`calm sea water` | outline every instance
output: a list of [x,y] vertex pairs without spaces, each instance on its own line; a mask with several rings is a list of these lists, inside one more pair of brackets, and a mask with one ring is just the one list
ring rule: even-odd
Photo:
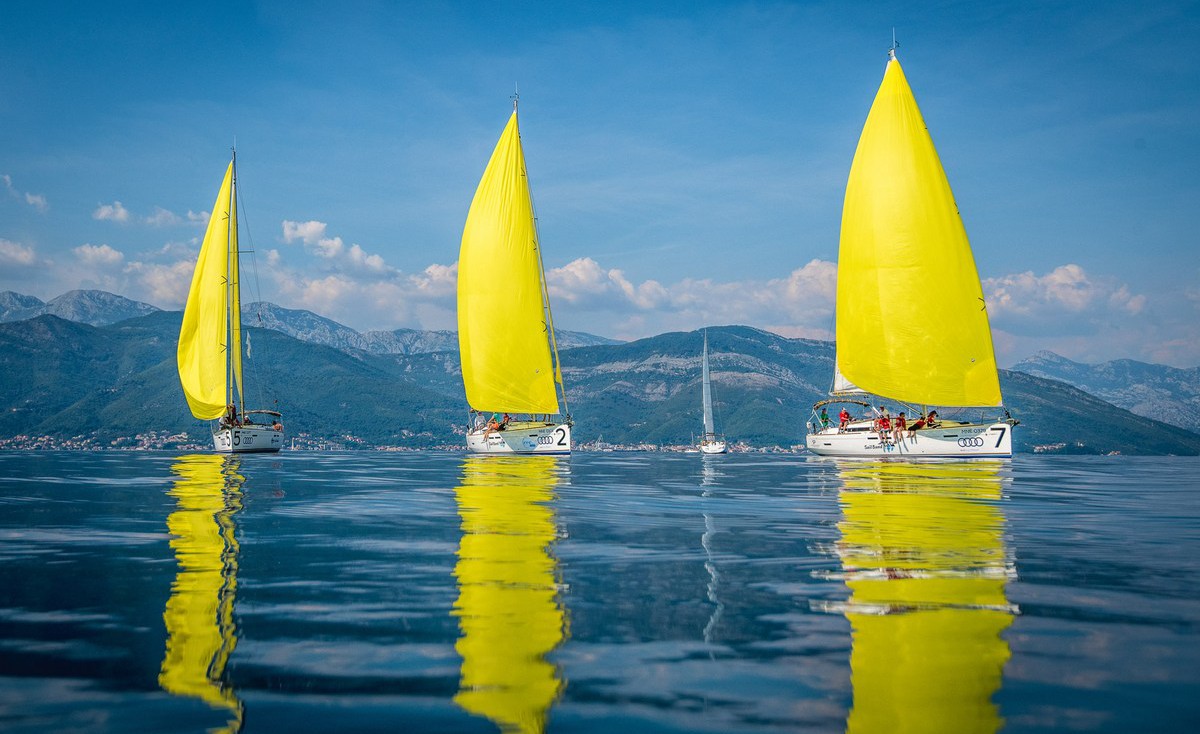
[[137,453],[0,453],[0,730],[104,732],[286,731],[607,732],[1200,731],[1200,460],[1023,456],[1000,462],[910,464],[845,462],[781,455],[577,454],[571,457],[475,458],[454,454],[296,453],[238,458]]

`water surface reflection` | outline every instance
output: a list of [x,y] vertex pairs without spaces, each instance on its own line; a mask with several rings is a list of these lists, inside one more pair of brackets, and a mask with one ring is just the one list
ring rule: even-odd
[[840,465],[841,540],[835,545],[851,595],[843,610],[852,627],[851,678],[854,702],[847,721],[847,732],[996,732],[1004,722],[991,698],[999,691],[1010,650],[1001,634],[1011,623],[1016,610],[1006,599],[1005,586],[1016,575],[1004,543],[1003,486],[1008,479],[1008,462],[977,462],[965,463],[846,462]]
[[545,658],[567,636],[567,622],[560,600],[557,562],[550,550],[558,535],[552,503],[565,463],[552,456],[495,457],[467,456],[463,458],[461,483],[454,492],[463,531],[454,572],[460,592],[452,613],[458,617],[461,635],[455,647],[462,658],[460,689],[453,701],[467,711],[493,720],[504,732],[542,732],[550,706],[558,699],[565,684],[557,667]]
[[242,508],[240,457],[205,454],[179,457],[170,470],[177,477],[168,493],[176,499],[177,507],[166,519],[172,538],[170,542],[179,566],[163,615],[167,633],[165,653],[158,679],[159,687],[172,694],[198,699],[215,709],[227,712],[228,720],[221,732],[239,732],[243,721],[244,706],[225,677],[226,664],[237,643],[237,632],[233,616],[239,550],[233,517]]

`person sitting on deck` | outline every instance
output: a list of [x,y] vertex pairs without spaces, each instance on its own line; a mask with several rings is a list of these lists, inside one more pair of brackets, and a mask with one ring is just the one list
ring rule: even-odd
[[925,420],[925,428],[937,428],[939,424],[937,420],[938,415],[936,410],[931,410]]
[[883,407],[881,413],[875,422],[875,426],[880,442],[887,443],[891,432],[891,419],[887,408]]
[[843,407],[839,414],[839,430],[845,430],[850,422],[851,417],[847,408]]
[[822,407],[819,419],[823,430],[828,428],[830,423],[830,419],[827,412],[826,408]]
[[907,422],[905,412],[901,411],[895,421],[893,432],[893,441],[897,443],[902,442],[907,431]]

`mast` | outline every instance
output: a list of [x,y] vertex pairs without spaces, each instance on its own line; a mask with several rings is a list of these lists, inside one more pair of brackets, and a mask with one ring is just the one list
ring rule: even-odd
[[232,149],[232,174],[230,196],[230,211],[226,213],[226,276],[225,280],[227,340],[226,349],[226,370],[227,404],[234,404],[233,395],[234,391],[233,380],[233,356],[232,347],[234,335],[231,317],[233,296],[232,283],[232,263],[233,247],[232,236],[232,214],[236,209],[236,145]]
[[236,143],[231,150],[232,156],[232,172],[229,208],[227,215],[227,265],[226,290],[228,337],[227,381],[228,403],[234,403],[234,392],[236,387],[238,407],[241,416],[245,414],[244,396],[241,383],[241,354],[240,341],[241,337],[240,302],[240,270],[237,213],[237,188]]
[[713,421],[709,366],[707,342],[707,332],[705,329],[704,334],[704,343],[702,355],[702,398],[705,439],[716,433]]

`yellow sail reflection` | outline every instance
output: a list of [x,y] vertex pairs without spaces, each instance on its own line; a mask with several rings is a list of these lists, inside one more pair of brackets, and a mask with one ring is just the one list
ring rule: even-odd
[[461,636],[455,647],[462,658],[460,689],[453,701],[467,711],[489,718],[505,732],[542,732],[549,709],[564,687],[557,668],[545,658],[566,636],[566,620],[558,599],[557,564],[549,550],[557,535],[551,504],[560,469],[555,456],[500,457],[466,456],[464,460],[461,485],[455,492],[463,532],[454,573],[460,590],[453,612],[459,619]]
[[179,569],[164,611],[167,634],[166,649],[158,681],[161,688],[169,693],[199,699],[215,709],[228,711],[228,724],[216,731],[229,732],[241,730],[244,706],[222,675],[238,640],[233,618],[238,550],[233,515],[241,509],[243,477],[238,474],[239,458],[215,455],[181,456],[171,469],[177,478],[169,494],[176,498],[178,508],[166,519]]
[[1004,517],[1000,505],[1006,463],[933,464],[870,462],[840,466],[843,483],[840,499],[843,513],[838,551],[851,593],[845,613],[852,626],[851,678],[855,700],[847,722],[847,732],[996,732],[1004,722],[991,698],[1001,687],[1003,668],[1011,653],[1001,634],[1011,623],[1015,610],[1005,598],[1005,586],[1012,573],[1003,540]]

